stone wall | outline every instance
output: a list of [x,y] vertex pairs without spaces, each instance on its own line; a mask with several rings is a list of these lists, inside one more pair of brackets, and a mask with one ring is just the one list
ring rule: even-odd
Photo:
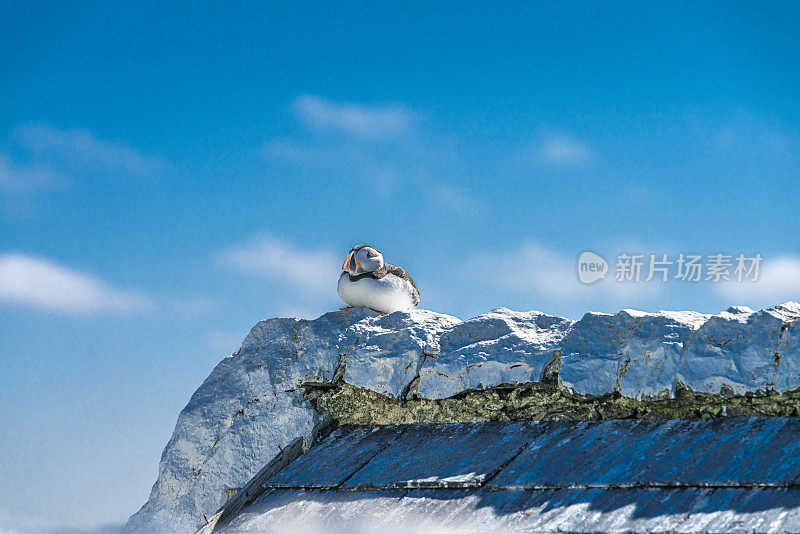
[[756,312],[737,307],[712,316],[689,312],[645,313],[626,309],[616,314],[589,313],[577,322],[536,312],[515,312],[502,308],[466,321],[426,310],[380,315],[360,307],[329,313],[311,321],[280,317],[259,322],[250,332],[237,353],[221,361],[194,394],[180,416],[159,464],[159,475],[147,503],[127,522],[127,531],[192,532],[217,510],[223,489],[242,486],[281,449],[299,437],[309,440],[315,428],[330,416],[340,421],[365,423],[461,421],[517,419],[704,418],[732,415],[797,415],[797,389],[800,385],[800,304],[791,302]]

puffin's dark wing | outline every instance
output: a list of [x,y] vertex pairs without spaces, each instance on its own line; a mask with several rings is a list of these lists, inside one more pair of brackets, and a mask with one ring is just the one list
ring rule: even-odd
[[413,300],[414,306],[418,306],[420,302],[420,293],[417,287],[409,273],[403,268],[388,262],[384,264],[387,270],[387,274],[390,273],[400,278],[409,282],[412,286],[414,290],[413,293]]

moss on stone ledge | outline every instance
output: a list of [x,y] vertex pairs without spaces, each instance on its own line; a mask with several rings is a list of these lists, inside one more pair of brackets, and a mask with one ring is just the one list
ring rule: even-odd
[[771,391],[758,395],[728,396],[699,393],[679,388],[674,399],[658,399],[636,400],[613,394],[589,397],[571,395],[555,384],[530,383],[513,387],[498,387],[486,390],[470,391],[449,399],[433,400],[413,398],[405,401],[398,401],[371,391],[346,384],[306,386],[305,394],[319,412],[328,414],[340,424],[387,424],[469,422],[493,420],[584,420],[629,419],[661,420],[678,419],[708,419],[717,417],[768,416],[800,416],[800,390],[783,393]]

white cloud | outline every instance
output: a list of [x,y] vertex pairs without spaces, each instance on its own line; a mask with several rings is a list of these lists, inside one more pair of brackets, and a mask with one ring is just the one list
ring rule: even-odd
[[163,298],[159,304],[164,311],[172,315],[176,315],[184,317],[198,317],[210,314],[218,310],[219,306],[218,302],[210,298],[197,295],[189,295],[187,296],[176,296]]
[[538,147],[538,153],[540,158],[545,162],[553,165],[568,166],[578,165],[586,163],[591,160],[591,152],[588,146],[582,141],[562,135],[547,135],[541,141]]
[[509,153],[506,160],[511,170],[524,172],[534,169],[585,170],[596,162],[596,155],[588,143],[576,137],[559,132],[543,131],[531,139],[525,146],[520,149]]
[[[451,183],[470,171],[464,163],[464,154],[449,140],[433,133],[417,128],[415,113],[397,105],[372,106],[352,103],[339,104],[314,96],[301,96],[294,100],[292,106],[299,121],[314,132],[324,131],[339,134],[325,136],[305,135],[298,138],[279,138],[266,142],[263,147],[263,155],[272,162],[291,165],[313,172],[323,172],[338,180],[352,180],[359,181],[377,195],[385,197],[396,192],[402,187],[418,196],[431,207],[459,214],[475,214],[480,206],[479,202],[460,189],[444,183],[449,178]],[[374,142],[379,139],[385,140],[391,136],[390,142]]]
[[760,161],[773,161],[785,163],[793,158],[796,163],[800,152],[800,138],[793,132],[787,130],[778,125],[768,123],[755,117],[740,117],[709,129],[704,122],[700,135],[701,144],[707,144],[713,149],[726,156],[747,154],[758,157]]
[[146,155],[121,142],[103,140],[88,130],[80,129],[61,129],[45,124],[28,124],[17,129],[15,133],[19,144],[37,159],[63,164],[80,171],[120,173],[138,175],[149,175],[163,170],[166,166],[161,159],[153,156]]
[[755,308],[789,300],[800,300],[800,258],[789,256],[784,256],[771,259],[766,257],[761,264],[758,280],[754,282],[746,281],[738,282],[734,280],[715,284],[716,291],[724,297],[732,300],[732,304],[743,305],[749,305]]
[[165,169],[166,163],[159,158],[143,154],[123,143],[103,140],[87,130],[65,130],[42,124],[29,124],[15,129],[14,138],[18,144],[16,151],[19,157],[12,157],[10,152],[0,152],[0,199],[18,201],[34,194],[56,189],[66,188],[83,175],[101,173],[128,176],[149,176]]
[[317,96],[307,95],[296,98],[292,105],[292,109],[300,121],[307,126],[318,131],[335,131],[347,133],[368,140],[395,136],[409,132],[413,124],[413,117],[411,113],[400,106],[388,104],[382,105],[368,105],[352,103],[337,103]]
[[470,214],[476,212],[480,206],[479,202],[471,198],[457,189],[444,185],[440,185],[432,188],[432,194],[434,202],[440,207],[455,213],[464,214]]
[[46,164],[36,163],[19,163],[12,160],[8,155],[0,153],[0,192],[11,193],[30,193],[64,185],[67,181],[63,175]]
[[422,156],[405,152],[396,149],[388,151],[378,149],[375,144],[363,143],[353,140],[339,140],[335,142],[305,142],[282,139],[268,142],[264,146],[264,155],[272,160],[326,173],[339,179],[343,176],[347,178],[352,177],[383,197],[395,191],[401,184],[419,180]]
[[500,287],[510,290],[555,298],[566,301],[575,301],[593,298],[601,298],[610,300],[610,304],[619,304],[626,305],[639,303],[660,293],[663,289],[655,283],[638,282],[618,282],[614,280],[613,265],[609,265],[610,270],[605,279],[592,284],[583,284],[578,277],[577,256],[573,257],[548,248],[534,242],[529,242],[519,247],[492,253],[475,255],[467,261],[466,275],[472,278],[479,277],[493,282]]
[[83,313],[104,312],[125,313],[146,310],[152,306],[152,302],[147,298],[137,293],[115,288],[89,274],[72,270],[54,263],[46,259],[19,254],[9,253],[0,256],[0,301],[24,305],[39,309],[68,313]]
[[536,243],[531,242],[519,248],[498,253],[476,256],[471,262],[482,271],[493,273],[501,284],[511,289],[539,293],[572,299],[582,292],[582,285],[577,278],[574,261],[559,253],[548,249]]
[[341,259],[329,251],[319,250],[307,250],[268,235],[262,235],[243,245],[219,253],[215,258],[216,264],[245,273],[281,281],[309,296],[320,295],[329,295],[335,286],[340,270]]

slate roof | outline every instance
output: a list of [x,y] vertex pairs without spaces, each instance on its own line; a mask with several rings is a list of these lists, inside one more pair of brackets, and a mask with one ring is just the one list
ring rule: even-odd
[[725,531],[758,532],[800,532],[800,418],[728,418],[705,421],[650,422],[639,420],[536,422],[494,422],[436,425],[343,426],[268,479],[256,500],[228,523],[226,531],[287,532],[315,531],[416,532],[445,527],[448,531],[672,532]]

